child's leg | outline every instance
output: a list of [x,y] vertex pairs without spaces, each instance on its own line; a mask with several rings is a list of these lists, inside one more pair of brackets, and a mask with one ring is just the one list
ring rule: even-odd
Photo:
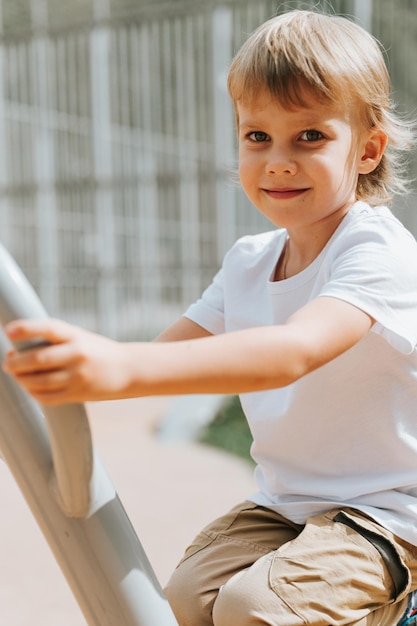
[[[202,531],[187,550],[183,559],[173,574],[166,588],[166,593],[180,626],[212,626],[212,608],[220,587],[236,573],[250,566],[262,556],[269,553],[298,535],[304,527],[292,523],[271,511],[250,502],[245,502],[211,524]],[[240,623],[232,620],[228,626]]]
[[213,607],[213,622],[215,626],[230,626],[235,623],[244,626],[266,625],[273,626],[321,626],[349,624],[360,626],[395,626],[404,609],[406,593],[417,587],[417,549],[396,537],[365,516],[351,510],[341,513],[337,511],[310,518],[302,532],[294,539],[274,552],[261,557],[253,566],[235,575],[223,586]]

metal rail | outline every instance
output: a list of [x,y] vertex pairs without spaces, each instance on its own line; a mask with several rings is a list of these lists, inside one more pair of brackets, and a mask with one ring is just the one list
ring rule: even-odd
[[[76,598],[89,626],[176,626],[177,622],[170,608],[148,559],[112,484],[92,446],[87,415],[82,405],[68,405],[43,409],[9,376],[0,371],[0,450],[61,568]],[[0,246],[0,323],[4,324],[16,318],[47,317],[44,308],[19,268],[4,248]],[[4,358],[11,344],[0,330],[0,359]],[[29,347],[20,345],[19,350]]]

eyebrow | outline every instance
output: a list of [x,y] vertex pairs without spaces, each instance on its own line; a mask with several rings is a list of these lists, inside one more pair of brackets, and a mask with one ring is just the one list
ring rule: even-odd
[[[304,115],[295,120],[295,126],[306,129],[317,127],[332,127],[334,124],[334,120],[333,116]],[[267,120],[263,120],[255,117],[245,120],[239,119],[238,126],[239,130],[262,130],[271,123]]]

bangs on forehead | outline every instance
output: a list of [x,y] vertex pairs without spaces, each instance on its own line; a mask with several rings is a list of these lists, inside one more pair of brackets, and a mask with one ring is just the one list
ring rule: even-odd
[[229,92],[234,102],[246,102],[256,100],[260,93],[267,93],[281,104],[289,108],[307,106],[306,96],[312,96],[321,102],[328,103],[338,103],[342,100],[340,84],[336,86],[318,74],[314,80],[307,76],[299,68],[291,66],[282,58],[278,64],[270,55],[263,59],[247,65],[241,64],[229,76]]

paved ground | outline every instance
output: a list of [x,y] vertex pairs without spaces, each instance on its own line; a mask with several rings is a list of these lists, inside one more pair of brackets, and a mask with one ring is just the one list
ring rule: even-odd
[[[90,405],[89,409],[95,446],[120,497],[160,580],[164,584],[188,542],[203,525],[247,496],[254,488],[251,468],[245,463],[229,455],[198,444],[161,441],[154,435],[160,419],[172,406],[170,399],[152,398],[146,399]],[[0,626],[87,626],[44,540],[6,467],[0,464],[1,515],[0,520]]]

